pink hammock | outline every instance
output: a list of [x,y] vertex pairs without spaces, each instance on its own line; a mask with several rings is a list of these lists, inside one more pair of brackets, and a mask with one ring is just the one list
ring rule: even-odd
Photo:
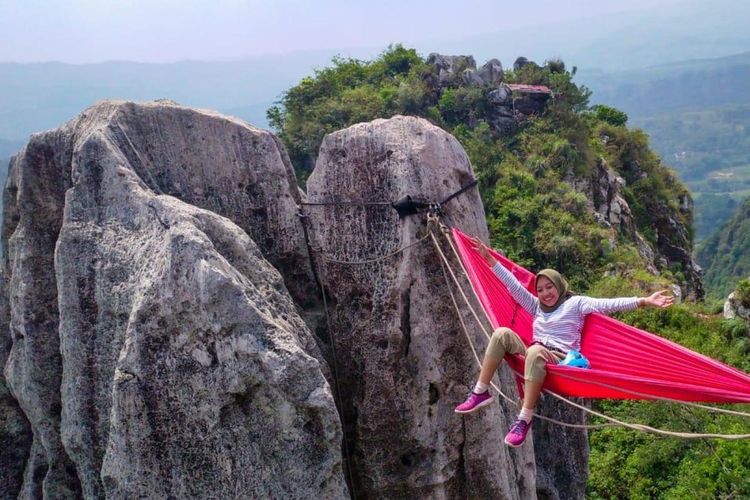
[[[590,361],[592,369],[585,369],[556,365],[548,365],[544,388],[563,395],[591,398],[638,399],[670,399],[695,402],[733,402],[750,403],[750,375],[662,338],[600,314],[589,314],[585,322],[582,337],[581,351]],[[532,317],[515,302],[504,285],[474,248],[469,236],[453,228],[453,236],[472,284],[494,328],[505,326],[515,330],[528,346],[532,337]],[[493,251],[492,255],[535,295],[534,274]],[[520,355],[509,355],[505,357],[518,378],[523,372],[524,357]]]

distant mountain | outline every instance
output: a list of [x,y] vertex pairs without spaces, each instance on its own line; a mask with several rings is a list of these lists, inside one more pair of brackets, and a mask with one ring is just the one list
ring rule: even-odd
[[577,81],[586,85],[594,91],[593,101],[617,107],[625,111],[633,118],[650,117],[666,113],[701,110],[729,105],[750,105],[750,94],[744,90],[750,78],[750,51],[735,55],[709,59],[689,60],[625,71],[610,72],[582,69],[577,75]]
[[576,78],[594,91],[592,102],[608,104],[623,110],[630,116],[629,125],[642,128],[649,134],[653,147],[663,158],[666,164],[673,166],[693,194],[696,208],[695,224],[697,241],[702,240],[728,220],[739,203],[750,194],[750,93],[745,90],[750,77],[750,51],[726,57],[689,60],[634,70],[613,72],[581,70]]
[[750,50],[750,32],[747,28],[747,21],[750,17],[750,3],[743,0],[687,0],[624,12],[617,15],[598,16],[531,27],[528,19],[519,19],[519,25],[528,25],[511,31],[478,35],[449,43],[444,40],[435,40],[430,49],[443,52],[461,50],[478,58],[500,57],[503,62],[512,62],[519,54],[541,62],[545,59],[560,57],[571,66],[576,65],[580,69],[599,68],[607,72],[652,66],[674,61],[725,56]]
[[167,98],[192,107],[208,108],[235,115],[260,128],[268,127],[265,112],[280,97],[282,92],[304,76],[312,74],[315,68],[329,63],[336,51],[304,52],[227,62],[204,62],[192,61],[169,64],[149,64],[130,62],[113,62],[79,65],[56,63],[40,63],[30,64],[0,63],[0,137],[9,140],[24,140],[33,132],[53,128],[72,118],[84,109],[103,99],[121,99],[139,101]]
[[697,258],[700,265],[705,268],[704,282],[707,292],[711,295],[718,298],[725,298],[734,288],[739,280],[750,276],[750,197],[742,204],[728,223],[701,244],[697,251]]

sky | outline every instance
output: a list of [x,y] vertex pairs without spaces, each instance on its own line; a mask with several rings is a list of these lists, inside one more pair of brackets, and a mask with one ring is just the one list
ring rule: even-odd
[[339,0],[48,0],[0,0],[0,62],[47,62],[88,63],[119,60],[160,63],[188,60],[228,60],[301,51],[376,47],[381,49],[393,42],[417,45],[440,39],[454,39],[598,16],[615,16],[621,13],[672,4],[677,0],[533,0],[525,2],[501,0],[382,0],[376,1]]

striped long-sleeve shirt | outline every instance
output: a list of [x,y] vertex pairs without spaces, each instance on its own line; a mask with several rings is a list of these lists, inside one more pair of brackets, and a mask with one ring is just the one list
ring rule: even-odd
[[581,333],[586,315],[594,312],[606,314],[614,312],[632,310],[638,307],[638,297],[601,299],[577,295],[570,297],[552,312],[548,313],[543,312],[540,306],[539,299],[531,293],[516,279],[514,275],[498,262],[493,266],[492,270],[505,285],[516,302],[533,316],[533,340],[538,341],[551,348],[557,349],[566,353],[572,349],[580,350]]

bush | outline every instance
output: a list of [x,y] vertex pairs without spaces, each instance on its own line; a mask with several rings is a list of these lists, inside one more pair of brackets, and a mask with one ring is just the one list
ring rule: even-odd
[[615,126],[625,126],[628,120],[628,117],[626,113],[609,106],[597,104],[591,108],[596,118],[609,124]]
[[743,279],[738,282],[735,292],[735,296],[745,308],[750,308],[750,279]]

